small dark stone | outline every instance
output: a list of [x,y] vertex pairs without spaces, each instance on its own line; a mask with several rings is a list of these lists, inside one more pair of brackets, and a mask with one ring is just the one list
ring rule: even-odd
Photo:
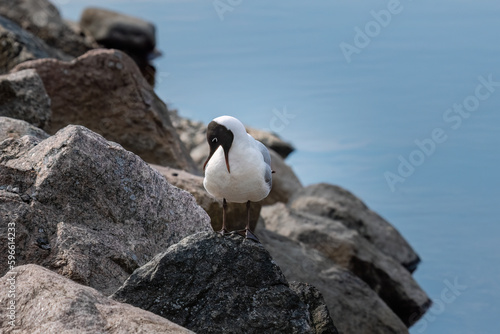
[[39,248],[46,250],[51,250],[51,247],[47,238],[43,237],[40,237],[36,239],[36,243]]
[[43,83],[41,79],[34,69],[4,75],[0,75],[0,116],[23,120],[41,129],[48,129],[51,117],[50,100],[45,90]]

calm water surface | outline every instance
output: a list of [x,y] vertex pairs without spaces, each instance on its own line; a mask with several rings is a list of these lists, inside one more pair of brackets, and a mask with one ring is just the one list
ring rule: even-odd
[[[231,7],[219,16],[211,0],[172,1],[97,1],[57,0],[57,4],[66,18],[77,20],[85,6],[100,6],[148,19],[157,25],[159,47],[166,55],[156,62],[158,73],[157,93],[182,115],[207,122],[220,114],[232,114],[253,127],[272,129],[293,143],[298,149],[288,160],[304,183],[328,182],[340,185],[352,191],[399,229],[424,259],[414,276],[436,304],[430,312],[411,329],[411,333],[497,334],[500,311],[500,177],[500,83],[500,41],[500,2],[487,0],[341,1],[219,1]],[[400,158],[416,166],[399,174]],[[452,108],[465,103],[472,112],[462,111],[462,116]],[[399,177],[391,189],[386,177],[387,172]],[[426,143],[427,153],[419,153],[416,141]],[[438,131],[440,141],[429,144],[433,131]],[[446,289],[450,283],[460,286],[454,293]],[[484,80],[494,82],[478,88]]]

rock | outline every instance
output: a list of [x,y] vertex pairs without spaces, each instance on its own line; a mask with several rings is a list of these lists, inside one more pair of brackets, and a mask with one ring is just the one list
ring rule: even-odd
[[80,20],[80,25],[81,29],[90,33],[97,42],[107,48],[116,49],[120,50],[126,53],[136,62],[144,76],[153,87],[154,85],[156,69],[150,64],[150,60],[162,54],[155,49],[156,45],[156,29],[154,25],[141,19],[133,17],[107,10],[95,8],[88,8],[83,13]]
[[338,334],[338,332],[334,325],[329,313],[323,297],[319,291],[313,286],[309,284],[300,282],[290,282],[290,289],[296,293],[304,304],[306,304],[308,308],[315,333],[325,333]]
[[62,19],[58,10],[53,4],[46,0],[3,0],[0,4],[0,15],[5,17],[11,20],[27,31],[44,41],[50,46],[74,57],[78,57],[91,49],[98,47],[94,40],[81,32],[77,33]]
[[263,205],[271,205],[278,202],[287,203],[294,193],[302,189],[303,187],[300,181],[290,166],[286,164],[282,157],[271,149],[270,150],[272,170],[276,172],[272,174],[273,184],[271,191],[268,197],[263,200]]
[[[18,144],[28,136],[16,140],[12,138],[1,142],[0,161],[0,235],[6,235],[7,223],[13,222],[16,226],[17,258],[20,265],[32,263],[41,265],[82,284],[90,286],[106,294],[116,290],[134,270],[147,262],[155,255],[187,236],[199,231],[211,231],[209,217],[190,194],[171,185],[157,172],[152,169],[140,158],[120,146],[81,126],[68,126],[47,139],[29,144]],[[1,261],[0,268],[1,276],[7,271],[7,261]],[[1,243],[0,252],[7,253],[7,243]],[[26,148],[13,150],[9,147]]]
[[277,153],[284,159],[291,153],[296,149],[291,144],[284,141],[276,134],[265,131],[247,127],[247,132],[251,134],[255,139],[260,141],[269,148],[273,150]]
[[177,110],[170,110],[170,116],[173,124],[181,140],[189,152],[191,157],[201,171],[208,156],[209,150],[208,144],[206,138],[207,125],[202,122],[191,120],[180,116]]
[[192,120],[180,116],[177,110],[170,110],[170,118],[174,127],[179,135],[179,137],[182,141],[190,154],[194,162],[201,171],[207,159],[209,150],[207,140],[207,125],[202,122]]
[[15,285],[15,327],[11,327],[9,317],[3,315],[0,319],[0,333],[29,333],[33,334],[52,333],[75,333],[84,334],[107,333],[140,333],[145,334],[154,333],[187,334],[192,332],[173,323],[159,316],[132,306],[111,300],[94,289],[80,285],[70,280],[39,266],[32,264],[16,267],[0,279],[0,306],[7,316],[8,305],[13,299],[8,295],[11,288]]
[[344,268],[349,270],[366,282],[385,302],[399,317],[408,327],[417,320],[413,314],[423,315],[431,303],[430,299],[415,281],[409,272],[391,257],[384,254],[370,243],[357,232],[348,228],[338,221],[289,209],[283,203],[278,203],[272,206],[264,207],[261,212],[266,228],[290,238],[303,243],[318,250]]
[[407,328],[397,316],[367,284],[347,270],[342,268],[317,250],[266,229],[258,228],[259,238],[274,260],[282,270],[288,281],[297,281],[306,282],[316,287],[322,293],[332,319],[340,333],[373,334],[395,334],[408,333]]
[[[203,177],[191,174],[181,170],[155,165],[150,165],[162,174],[170,184],[187,191],[194,196],[198,204],[207,212],[211,219],[212,228],[216,231],[222,230],[222,201],[211,196],[205,189],[203,185]],[[247,222],[247,212],[245,203],[228,203],[227,218],[227,229],[231,231],[244,229]],[[254,231],[260,216],[261,202],[255,202],[251,204],[250,230]]]
[[16,24],[8,19],[0,16],[0,75],[8,72],[17,65],[25,61],[43,58],[55,58],[65,60],[71,60],[70,56],[66,55],[60,51],[50,47],[44,42],[30,33],[24,30]]
[[408,243],[394,227],[376,213],[368,208],[361,200],[348,191],[338,186],[323,183],[309,186],[295,193],[289,202],[289,206],[294,209],[337,220],[343,223],[349,228],[357,231],[385,254],[395,259],[411,272],[415,270],[420,261],[419,257]]
[[53,60],[42,60],[27,62],[15,67],[14,72],[33,67],[41,77],[47,92],[52,102],[52,123],[49,133],[54,133],[59,129],[69,124],[79,124],[99,133],[109,140],[117,142],[125,148],[137,154],[146,161],[154,164],[165,165],[197,173],[197,168],[183,145],[170,121],[166,105],[159,99],[150,85],[146,83],[133,61],[121,51],[100,49],[91,51],[69,63]]
[[156,46],[155,26],[151,23],[140,19],[104,9],[92,8],[87,8],[83,13],[80,20],[80,27],[91,34],[98,43],[106,47],[121,50],[132,56],[136,55],[145,58],[152,53]]
[[262,245],[238,236],[229,236],[223,237],[215,233],[199,233],[183,240],[135,271],[130,277],[111,297],[115,300],[125,302],[160,315],[180,325],[200,333],[315,333],[307,305],[302,302],[297,294],[290,289],[284,276]]
[[[20,120],[13,119],[2,117],[0,117],[0,164],[13,159],[16,159],[35,146],[42,140],[49,136],[42,130],[32,126],[25,122]],[[4,185],[4,189],[9,187]],[[11,191],[14,187],[10,186]]]
[[35,137],[42,140],[50,136],[42,130],[26,122],[21,120],[4,117],[0,117],[0,142],[8,138],[18,139],[24,136],[30,136]]
[[208,156],[209,148],[208,149],[208,145],[205,141],[204,143],[200,144],[192,149],[190,152],[190,155],[194,162],[198,167],[201,170]]
[[46,92],[42,81],[35,70],[26,70],[15,73],[0,76],[0,116],[8,117],[23,120],[33,125],[42,129],[48,129],[51,117],[50,100]]
[[[169,110],[169,115],[171,119],[173,125],[176,129],[178,133],[181,140],[189,152],[198,146],[204,144],[206,150],[208,153],[208,145],[206,141],[206,135],[207,125],[202,122],[192,120],[180,116],[177,110]],[[201,162],[201,167],[205,161]],[[208,154],[204,158],[205,160],[208,155]]]

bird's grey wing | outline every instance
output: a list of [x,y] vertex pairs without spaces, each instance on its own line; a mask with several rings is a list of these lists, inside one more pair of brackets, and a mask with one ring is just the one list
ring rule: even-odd
[[255,140],[256,144],[264,159],[264,160],[269,167],[271,167],[271,159],[270,154],[266,146],[259,141],[257,140]]
[[263,157],[264,161],[266,164],[265,180],[267,184],[268,184],[271,189],[272,185],[272,178],[271,159],[270,154],[266,146],[256,139],[255,142],[257,146]]

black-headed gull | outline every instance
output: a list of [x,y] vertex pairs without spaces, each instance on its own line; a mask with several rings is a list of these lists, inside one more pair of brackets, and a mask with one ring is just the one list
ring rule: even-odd
[[224,235],[228,233],[226,226],[226,216],[227,202],[246,203],[247,209],[247,222],[245,230],[245,237],[258,242],[257,238],[250,230],[250,202],[257,202],[268,196],[272,186],[272,175],[270,154],[266,147],[247,133],[243,124],[236,118],[229,116],[220,116],[209,123],[207,130],[207,139],[210,149],[209,155],[204,165],[205,176],[203,184],[205,188],[212,196],[223,199],[223,218],[222,229],[218,232]]

